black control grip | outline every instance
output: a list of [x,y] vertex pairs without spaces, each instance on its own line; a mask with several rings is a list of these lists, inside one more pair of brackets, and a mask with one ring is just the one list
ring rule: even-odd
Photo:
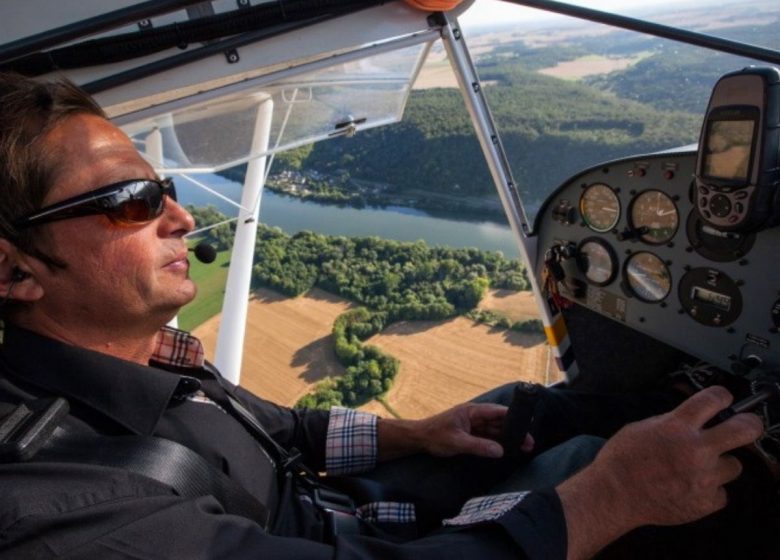
[[539,399],[539,390],[538,386],[526,383],[519,383],[514,389],[514,394],[505,420],[503,442],[506,456],[512,457],[521,455],[520,449],[531,427],[534,417],[536,405]]

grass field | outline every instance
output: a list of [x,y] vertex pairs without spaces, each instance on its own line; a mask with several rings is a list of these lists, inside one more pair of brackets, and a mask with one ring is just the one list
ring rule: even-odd
[[195,299],[181,310],[178,316],[179,329],[190,331],[210,318],[220,313],[227,277],[230,251],[223,251],[218,253],[215,261],[207,265],[194,258],[190,258],[190,276],[198,287],[198,293]]

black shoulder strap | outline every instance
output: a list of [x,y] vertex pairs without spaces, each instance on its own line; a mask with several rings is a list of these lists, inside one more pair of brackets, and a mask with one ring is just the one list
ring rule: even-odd
[[5,433],[7,441],[26,441],[31,438],[24,433],[32,428],[38,433],[48,433],[46,439],[31,457],[22,456],[10,457],[10,460],[29,460],[33,462],[61,462],[89,464],[122,469],[153,479],[173,489],[177,495],[188,498],[211,495],[221,503],[227,512],[252,519],[267,529],[270,522],[269,510],[243,488],[223,473],[212,466],[201,456],[187,447],[174,441],[152,436],[107,436],[75,430],[62,421],[68,406],[64,399],[58,397],[45,407],[31,403],[18,405],[10,414],[0,414],[6,417],[0,425],[0,437]]
[[205,361],[204,370],[213,376],[224,392],[226,398],[224,402],[232,416],[238,420],[261,445],[265,449],[273,453],[276,461],[281,468],[282,473],[289,472],[303,479],[306,484],[313,487],[317,485],[317,476],[303,463],[300,451],[294,447],[289,451],[280,446],[260,423],[255,416],[233,393],[233,389],[211,363]]

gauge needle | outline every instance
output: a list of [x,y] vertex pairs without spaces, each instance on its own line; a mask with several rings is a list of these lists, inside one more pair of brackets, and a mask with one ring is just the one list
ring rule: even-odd
[[674,213],[676,211],[674,210],[670,210],[664,211],[659,209],[656,213],[658,217],[669,215]]

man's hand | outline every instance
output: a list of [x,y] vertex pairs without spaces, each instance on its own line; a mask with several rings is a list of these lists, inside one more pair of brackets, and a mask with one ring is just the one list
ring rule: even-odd
[[632,529],[646,524],[673,525],[694,521],[726,506],[726,493],[723,486],[738,477],[742,469],[740,462],[726,452],[753,442],[762,434],[763,427],[759,418],[752,414],[738,414],[711,428],[704,428],[705,423],[732,403],[732,397],[723,387],[710,387],[692,396],[671,412],[626,426],[607,442],[591,465],[559,486],[557,490],[564,507],[569,539],[569,558],[588,558],[604,546]]
[[[496,458],[503,456],[504,450],[497,440],[502,433],[507,407],[501,405],[484,403],[465,403],[441,413],[422,420],[403,420],[383,419],[379,420],[379,460],[386,460],[417,452],[426,452],[437,457],[447,457],[459,454],[468,454],[485,457]],[[524,443],[522,450],[529,451],[533,448],[533,441],[529,435]]]

